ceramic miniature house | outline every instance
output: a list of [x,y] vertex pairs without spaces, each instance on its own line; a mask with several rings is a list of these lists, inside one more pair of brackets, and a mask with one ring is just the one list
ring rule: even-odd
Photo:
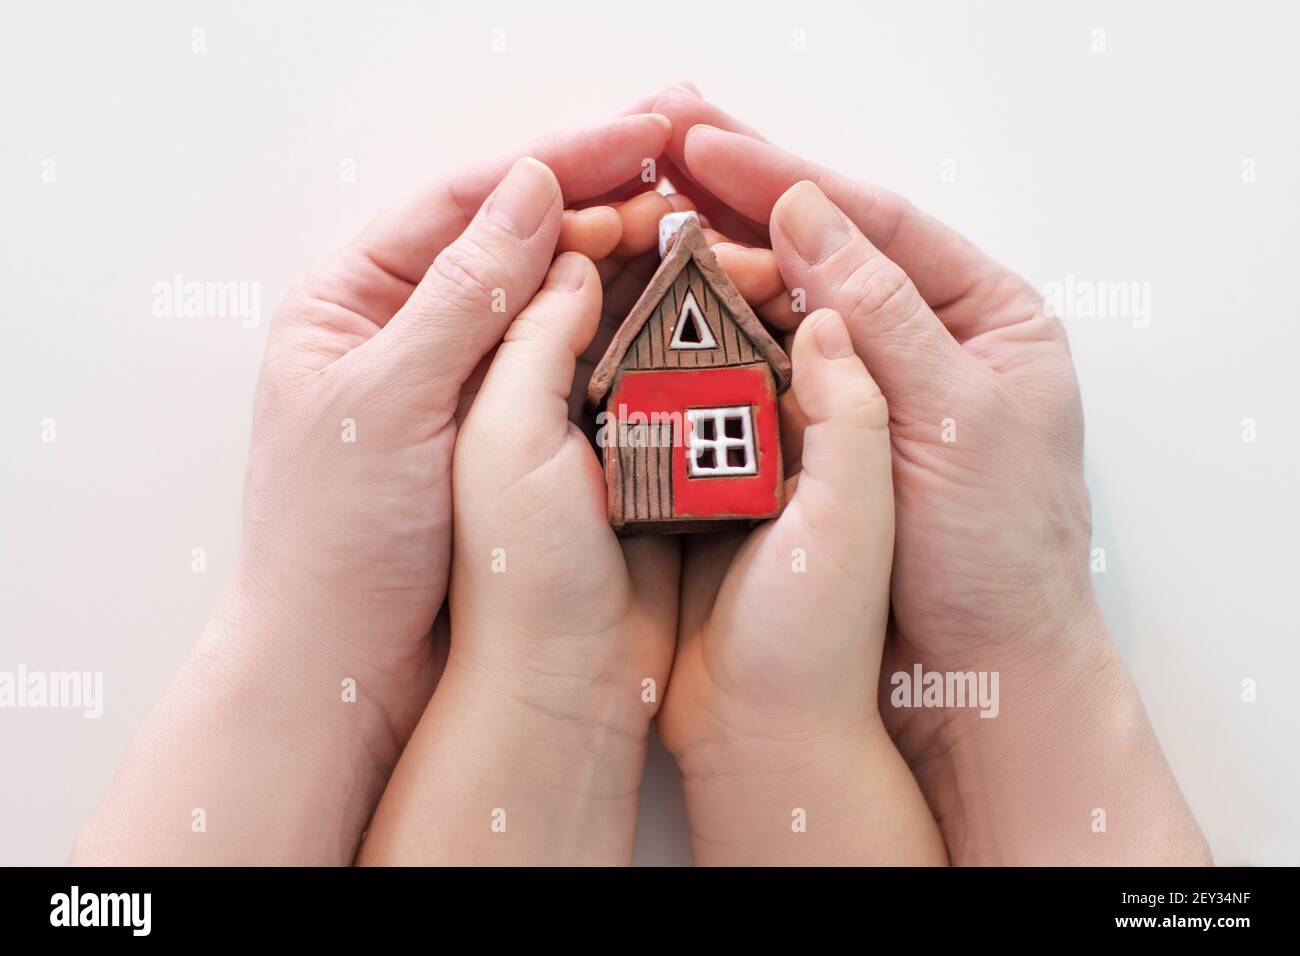
[[781,509],[784,479],[779,436],[777,396],[790,385],[791,363],[717,263],[693,214],[669,215],[661,225],[662,262],[592,375],[588,391],[588,404],[605,412],[601,431],[611,524],[622,533],[701,531],[737,522],[754,522],[776,515]]

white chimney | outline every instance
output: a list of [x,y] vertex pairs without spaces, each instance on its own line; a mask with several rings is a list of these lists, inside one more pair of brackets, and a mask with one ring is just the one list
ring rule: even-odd
[[684,211],[665,214],[659,221],[659,253],[662,259],[666,255],[686,221],[694,221],[698,224],[700,219],[695,211]]

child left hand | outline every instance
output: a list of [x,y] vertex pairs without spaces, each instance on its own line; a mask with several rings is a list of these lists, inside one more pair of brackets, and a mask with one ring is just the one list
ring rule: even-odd
[[657,726],[682,771],[697,863],[754,864],[943,864],[947,853],[919,789],[882,724],[875,702],[887,621],[894,534],[889,418],[885,399],[858,357],[841,316],[826,308],[807,317],[792,339],[793,384],[783,410],[783,431],[789,445],[802,444],[802,468],[787,481],[787,505],[779,516],[751,532],[701,536],[685,542],[678,646],[668,693]]

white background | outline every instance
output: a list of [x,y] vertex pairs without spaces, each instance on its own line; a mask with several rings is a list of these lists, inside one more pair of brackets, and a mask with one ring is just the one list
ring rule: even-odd
[[[639,94],[689,76],[723,106],[799,153],[901,190],[1038,284],[1076,280],[1149,282],[1153,316],[1145,329],[1126,318],[1077,318],[1068,323],[1086,405],[1088,471],[1107,568],[1095,581],[1173,767],[1221,863],[1300,862],[1300,753],[1296,357],[1300,347],[1299,5],[1283,3],[799,3],[726,5],[695,1],[639,4],[371,3],[6,3],[0,35],[0,316],[0,669],[104,671],[106,708],[97,722],[74,712],[0,710],[0,863],[59,863],[100,796],[122,751],[198,633],[234,559],[252,390],[270,311],[303,268],[438,170],[499,151],[545,130],[613,112]],[[192,279],[261,282],[263,323],[251,330],[230,319],[154,319],[151,286],[179,272]],[[689,861],[681,804],[669,759],[652,756],[638,845],[642,863]],[[207,574],[190,571],[194,547],[208,551]],[[206,30],[207,53],[191,52],[193,29]],[[1258,701],[1242,702],[1244,678],[1258,681]],[[492,29],[505,30],[506,52],[491,53]],[[45,418],[56,420],[57,442],[41,442]],[[1256,420],[1257,442],[1242,442],[1244,418]],[[344,161],[355,161],[356,183],[341,180]]]

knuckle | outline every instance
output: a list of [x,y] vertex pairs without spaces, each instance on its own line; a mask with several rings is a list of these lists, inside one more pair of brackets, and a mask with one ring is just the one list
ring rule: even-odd
[[854,426],[867,430],[876,431],[888,428],[890,418],[889,407],[885,396],[875,384],[869,380],[865,380],[852,390],[849,399],[848,416]]
[[920,297],[907,274],[897,264],[881,258],[862,263],[850,276],[843,289],[846,303],[845,314],[860,323],[868,323],[874,331],[884,332],[893,330],[911,320],[919,310],[921,303]]
[[493,290],[505,288],[505,274],[496,260],[486,249],[465,236],[439,253],[429,268],[428,276],[436,293],[454,299],[460,304],[469,303],[489,305]]
[[538,314],[535,307],[527,308],[515,318],[506,331],[503,341],[517,347],[522,346],[527,349],[532,349],[548,340],[552,335],[552,329]]

